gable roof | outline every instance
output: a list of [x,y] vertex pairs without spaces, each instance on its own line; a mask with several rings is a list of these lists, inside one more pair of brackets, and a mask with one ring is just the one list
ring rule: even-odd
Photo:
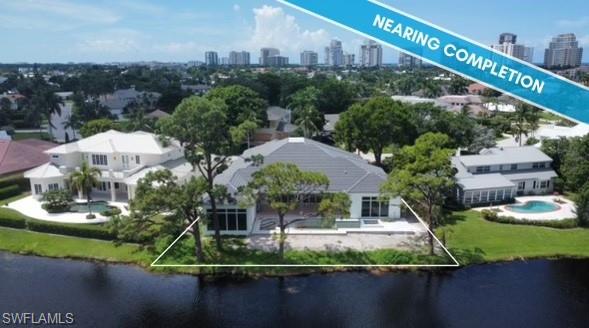
[[44,153],[45,150],[55,146],[55,144],[47,141],[32,139],[28,139],[26,140],[13,141],[9,140],[0,140],[0,175],[18,172],[38,166],[49,161],[49,156]]
[[[328,192],[366,193],[379,193],[381,184],[386,180],[387,175],[381,168],[371,165],[357,155],[305,138],[288,138],[284,139],[271,141],[259,146],[246,150],[241,156],[233,158],[229,168],[217,177],[215,183],[225,185],[232,192],[236,192],[240,186],[244,186],[250,181],[252,174],[267,165],[278,162],[293,163],[304,171],[324,173],[330,180]],[[245,160],[254,155],[261,155],[265,158],[261,166],[253,166],[251,161]]]
[[162,145],[157,135],[141,131],[129,133],[125,133],[113,130],[109,130],[72,143],[66,144],[45,151],[50,154],[63,154],[75,152],[112,153],[156,154],[161,155],[173,149],[172,145],[165,147]]

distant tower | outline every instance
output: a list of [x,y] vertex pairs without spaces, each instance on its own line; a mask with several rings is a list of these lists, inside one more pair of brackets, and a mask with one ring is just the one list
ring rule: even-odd
[[209,66],[215,66],[219,64],[219,60],[217,52],[213,51],[208,51],[206,52],[205,53],[205,64]]
[[575,34],[571,33],[566,34],[561,34],[554,37],[545,51],[544,64],[547,68],[560,68],[567,67],[571,68],[580,67],[583,53],[583,48],[579,47]]

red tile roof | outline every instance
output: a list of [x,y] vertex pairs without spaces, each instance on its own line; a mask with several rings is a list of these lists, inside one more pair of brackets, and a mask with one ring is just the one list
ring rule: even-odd
[[49,161],[49,156],[43,152],[48,149],[56,146],[56,144],[46,141],[34,139],[25,139],[27,140],[12,141],[0,140],[0,175],[1,175],[23,171],[43,164]]

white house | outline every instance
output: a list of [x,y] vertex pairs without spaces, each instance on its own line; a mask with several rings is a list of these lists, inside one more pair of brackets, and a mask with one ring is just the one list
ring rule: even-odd
[[452,165],[457,171],[456,177],[458,188],[455,196],[460,203],[468,206],[507,202],[511,201],[517,195],[533,195],[550,193],[553,189],[554,180],[557,176],[556,172],[551,168],[552,159],[534,146],[525,146],[523,147],[511,147],[484,149],[477,155],[461,155],[452,157]]
[[100,104],[107,107],[113,116],[117,117],[119,119],[123,119],[123,114],[125,107],[134,102],[138,102],[144,99],[154,104],[162,95],[156,92],[137,91],[133,85],[131,88],[125,89],[121,89],[117,90],[110,94],[100,96],[99,100]]
[[86,161],[89,165],[100,169],[99,185],[95,189],[96,193],[101,194],[113,201],[125,201],[133,198],[136,185],[138,180],[150,171],[167,168],[182,181],[192,176],[193,172],[191,165],[184,160],[182,148],[176,142],[172,141],[168,144],[163,144],[157,136],[151,133],[141,132],[126,133],[110,130],[78,141],[58,146],[45,151],[50,157],[50,162],[25,172],[24,176],[30,180],[32,195],[38,198],[46,191],[67,188],[70,174],[76,170]]
[[589,124],[580,123],[572,127],[560,126],[554,124],[541,126],[535,133],[535,137],[536,137],[542,141],[545,140],[553,140],[563,138],[567,138],[582,137],[589,134]]
[[[350,218],[336,221],[336,227],[349,228],[377,227],[384,221],[390,222],[401,218],[400,198],[385,200],[380,199],[380,186],[387,179],[387,175],[381,168],[371,165],[357,155],[309,139],[292,137],[279,140],[274,140],[259,146],[248,149],[241,156],[234,158],[226,171],[216,177],[215,183],[226,186],[232,200],[219,205],[220,225],[224,234],[244,235],[263,230],[270,230],[276,227],[278,217],[268,204],[260,201],[254,206],[242,209],[239,205],[239,188],[246,185],[254,172],[267,165],[278,162],[294,163],[303,171],[324,173],[330,181],[327,193],[345,192],[351,198]],[[300,205],[300,209],[286,215],[285,220],[300,220],[299,224],[305,227],[320,225],[321,221],[318,212],[319,194]],[[255,155],[263,155],[263,163],[257,166],[249,159]],[[209,233],[214,229],[209,221],[207,229]]]

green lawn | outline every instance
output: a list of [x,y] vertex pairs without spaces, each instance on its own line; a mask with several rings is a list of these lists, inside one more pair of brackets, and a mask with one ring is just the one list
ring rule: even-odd
[[462,263],[469,262],[494,261],[527,258],[550,257],[589,257],[589,229],[576,228],[563,230],[541,227],[495,223],[484,220],[477,211],[466,211],[464,212],[455,212],[452,219],[442,228],[438,229],[438,235],[446,234],[447,244],[453,253],[457,255]]
[[150,265],[152,256],[145,251],[141,250],[137,245],[127,244],[116,246],[113,242],[82,238],[56,235],[0,227],[0,250],[23,254],[31,254],[50,257],[87,259],[117,262],[133,263],[145,265]]

